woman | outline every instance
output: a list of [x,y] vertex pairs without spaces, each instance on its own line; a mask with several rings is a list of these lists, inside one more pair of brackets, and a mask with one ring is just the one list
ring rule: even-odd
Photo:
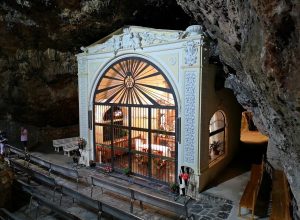
[[26,128],[22,127],[21,128],[21,141],[25,151],[27,151],[27,146],[28,136],[28,132]]
[[4,155],[5,151],[5,145],[7,142],[7,140],[5,132],[2,132],[0,129],[0,154],[3,155]]

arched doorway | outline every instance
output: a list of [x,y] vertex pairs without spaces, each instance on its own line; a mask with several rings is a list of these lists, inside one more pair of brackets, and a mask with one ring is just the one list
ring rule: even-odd
[[95,153],[96,161],[102,164],[110,164],[114,170],[123,171],[129,171],[135,174],[166,183],[175,182],[177,166],[177,148],[176,135],[177,103],[174,91],[169,81],[159,68],[147,60],[137,57],[129,57],[118,60],[107,68],[99,81],[94,94],[94,133]]

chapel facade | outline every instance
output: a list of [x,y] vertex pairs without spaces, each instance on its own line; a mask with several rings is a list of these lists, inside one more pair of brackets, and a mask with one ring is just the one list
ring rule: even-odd
[[116,172],[126,171],[146,179],[166,184],[177,182],[181,173],[188,173],[192,188],[190,193],[203,189],[231,160],[239,144],[240,122],[240,109],[231,91],[216,85],[216,78],[219,68],[209,60],[210,46],[209,41],[204,35],[200,25],[189,26],[185,31],[169,30],[163,30],[134,26],[130,26],[122,28],[86,48],[82,48],[83,52],[77,55],[78,67],[79,112],[80,120],[80,136],[86,140],[87,144],[83,151],[80,163],[87,165],[91,159],[101,166],[109,166]]

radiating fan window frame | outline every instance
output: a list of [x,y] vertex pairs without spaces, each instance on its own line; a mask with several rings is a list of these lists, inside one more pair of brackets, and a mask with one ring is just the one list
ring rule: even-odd
[[[171,83],[161,70],[153,63],[143,58],[131,56],[131,57],[122,58],[109,66],[98,81],[94,95],[94,104],[114,104],[130,106],[156,106],[173,107],[177,105],[176,97]],[[156,86],[157,82],[161,82],[163,80],[165,82],[165,86]],[[111,73],[115,73],[114,77]],[[131,77],[128,73],[132,73]]]

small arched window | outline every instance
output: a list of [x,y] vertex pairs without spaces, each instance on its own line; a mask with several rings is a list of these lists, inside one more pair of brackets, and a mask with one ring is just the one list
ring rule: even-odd
[[209,134],[209,162],[212,162],[219,158],[223,155],[225,154],[225,131],[226,123],[225,114],[221,111],[216,111],[210,120],[209,129],[210,133]]

